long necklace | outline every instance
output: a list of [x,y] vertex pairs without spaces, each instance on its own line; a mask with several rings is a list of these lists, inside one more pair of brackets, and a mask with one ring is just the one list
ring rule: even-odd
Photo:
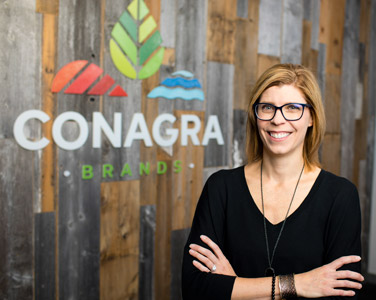
[[293,195],[291,200],[285,217],[280,231],[273,249],[272,256],[270,257],[269,245],[267,231],[266,224],[266,220],[264,210],[263,191],[262,176],[263,162],[261,161],[260,175],[261,191],[262,209],[264,225],[265,240],[266,242],[267,254],[269,266],[266,268],[265,273],[266,276],[271,276],[275,277],[275,271],[272,267],[273,258],[283,230],[290,210],[293,200],[303,172],[304,168],[304,164],[299,176]]

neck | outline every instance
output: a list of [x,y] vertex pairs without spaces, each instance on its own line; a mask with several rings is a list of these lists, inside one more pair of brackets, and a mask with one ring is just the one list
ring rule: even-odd
[[285,156],[281,157],[271,156],[264,152],[263,155],[263,173],[265,177],[273,181],[281,183],[294,179],[295,181],[295,176],[292,174],[299,174],[302,169],[304,161],[303,157],[299,155],[285,157]]

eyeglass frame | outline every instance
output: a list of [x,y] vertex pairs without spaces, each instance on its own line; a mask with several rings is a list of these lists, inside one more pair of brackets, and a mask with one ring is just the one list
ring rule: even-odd
[[[296,121],[300,120],[303,116],[305,107],[312,108],[312,105],[303,103],[287,103],[281,106],[276,106],[270,103],[264,102],[262,103],[258,102],[254,104],[253,103],[254,112],[257,119],[264,121],[272,121],[275,116],[277,112],[277,110],[280,110],[283,117],[286,121]],[[303,109],[301,116],[297,119],[290,120],[285,117],[283,113],[282,108],[288,105],[292,105],[290,104],[295,104],[300,105],[304,108]],[[261,119],[257,114],[257,106],[261,104],[265,104],[270,105],[275,108],[275,110],[273,116],[269,119]]]

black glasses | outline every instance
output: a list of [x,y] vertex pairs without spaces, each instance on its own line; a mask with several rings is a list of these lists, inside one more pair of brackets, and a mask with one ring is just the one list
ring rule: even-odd
[[300,119],[303,115],[305,107],[311,108],[312,106],[308,104],[298,103],[288,103],[278,107],[272,104],[268,103],[258,103],[254,104],[254,108],[255,112],[257,118],[264,121],[269,121],[273,119],[275,115],[277,110],[281,111],[283,117],[288,121],[296,121]]

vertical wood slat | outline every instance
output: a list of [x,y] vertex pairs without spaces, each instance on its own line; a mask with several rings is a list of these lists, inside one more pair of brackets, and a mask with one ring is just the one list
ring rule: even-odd
[[207,61],[214,61],[224,63],[233,64],[234,62],[235,31],[236,25],[235,21],[236,13],[236,6],[225,0],[208,0],[208,22],[207,26],[208,30],[207,35]]
[[35,265],[34,269],[35,275],[35,299],[42,300],[48,300],[55,299],[56,295],[55,280],[55,273],[56,269],[55,264],[55,248],[56,244],[55,241],[56,237],[55,226],[56,221],[55,212],[47,212],[45,213],[41,213],[35,214],[34,221],[35,243],[34,241]]
[[235,49],[234,66],[235,67],[234,74],[234,98],[233,109],[247,109],[251,90],[257,79],[257,43],[256,43],[258,36],[258,26],[259,20],[258,16],[259,12],[259,0],[249,3],[249,11],[247,14],[250,18],[245,20],[239,19],[236,20]]
[[158,176],[156,184],[158,185],[157,193],[156,212],[156,222],[155,247],[154,274],[153,272],[154,279],[155,299],[169,299],[170,295],[170,285],[171,275],[170,271],[171,259],[171,239],[172,221],[174,210],[172,205],[173,201],[173,194],[171,190],[172,183],[176,174],[173,174],[172,169],[172,161],[168,159],[167,155],[162,151],[158,153],[158,158],[166,162],[168,170],[165,174]]
[[279,57],[269,56],[261,54],[258,55],[257,64],[257,77],[260,77],[264,71],[265,71],[272,66],[281,62]]
[[[177,10],[176,33],[176,70],[187,70],[194,74],[204,88],[204,92],[206,84],[205,82],[206,56],[206,36],[207,26],[208,4],[208,0],[204,0],[197,2],[182,0],[178,0],[176,10]],[[180,110],[204,110],[204,104],[200,101],[175,101],[175,109]]]
[[283,18],[281,44],[281,63],[293,63],[297,64],[301,63],[302,49],[302,32],[303,10],[303,1],[287,0],[283,0]]
[[[56,117],[56,98],[52,93],[50,89],[50,85],[56,72],[57,33],[57,16],[48,13],[44,13],[43,18],[42,67],[42,95],[43,99],[42,110],[52,117]],[[57,183],[57,177],[56,147],[52,142],[43,150],[41,159],[42,165],[41,175],[42,207],[43,212],[54,211],[56,203]],[[57,7],[50,7],[54,5],[57,6],[59,1],[51,1],[47,3],[45,2],[37,1],[41,5],[40,10],[44,12],[46,11],[50,12],[57,13]],[[46,122],[43,127],[43,134],[48,140],[52,141],[52,122]],[[50,6],[45,7],[45,5],[50,5]]]
[[258,47],[258,53],[261,54],[278,57],[281,55],[280,49],[281,43],[281,32],[282,22],[281,18],[282,14],[282,1],[277,2],[272,0],[260,0],[259,15],[259,20]]
[[100,258],[101,262],[100,271],[100,299],[108,300],[117,299],[138,299],[139,253],[140,223],[140,208],[139,203],[140,183],[138,179],[133,181],[109,182],[101,183],[101,225]]
[[[0,207],[0,299],[32,299],[33,295],[33,243],[32,239],[33,229],[33,193],[31,180],[33,171],[30,167],[33,163],[33,153],[23,149],[11,139],[0,139]],[[22,179],[22,185],[18,184],[20,179]]]
[[[59,237],[58,246],[58,255],[59,263],[58,272],[59,278],[59,297],[62,299],[77,298],[82,299],[99,299],[99,248],[100,226],[100,183],[101,173],[100,162],[101,152],[94,148],[87,142],[83,147],[75,151],[71,151],[59,149],[58,153],[59,167],[59,194],[58,217],[58,233]],[[81,178],[81,171],[84,164],[93,166],[93,178],[89,180],[85,180]],[[65,123],[65,132],[68,139],[74,139],[76,131],[76,125],[72,122]],[[91,128],[91,121],[87,124]]]
[[[191,139],[188,139],[188,146],[180,146],[180,144],[174,143],[174,160],[181,160],[182,171],[173,175],[173,180],[172,187],[173,199],[172,197],[173,204],[172,229],[175,230],[186,228],[191,226],[195,209],[202,187],[202,171],[204,164],[204,147],[202,146],[193,145]],[[201,122],[200,130],[197,135],[200,142],[202,141],[204,130],[204,112],[198,111],[179,111],[175,110],[174,113],[177,119],[174,125],[180,129],[181,125],[182,114],[188,114],[197,116]]]
[[50,14],[55,15],[58,13],[59,5],[59,0],[36,0],[36,12],[42,13],[45,14]]
[[224,145],[218,145],[216,140],[210,140],[208,145],[205,148],[205,162],[204,160],[205,167],[224,166],[231,164],[231,141],[232,123],[233,115],[232,117],[233,101],[234,69],[233,65],[214,62],[208,62],[207,75],[207,91],[206,98],[208,99],[206,102],[206,119],[210,115],[218,115],[219,124],[228,124],[227,130],[222,130],[222,133],[224,141]]
[[169,48],[175,48],[176,39],[175,35],[176,27],[176,7],[177,1],[173,0],[160,0],[161,4],[161,19],[160,23],[161,31],[161,35],[163,39],[162,45]]
[[347,1],[346,5],[343,42],[343,50],[341,88],[341,106],[340,115],[341,137],[341,170],[340,174],[352,181],[353,179],[354,137],[355,129],[356,107],[357,101],[362,101],[362,99],[357,99],[357,93],[356,93],[359,80],[358,77],[360,73],[356,72],[359,68],[359,34],[360,12],[360,2],[356,1]]
[[247,163],[247,158],[245,150],[246,150],[246,128],[248,112],[244,110],[240,110],[234,110],[233,127],[233,133],[234,131],[232,145],[233,150],[232,159],[232,165],[234,168],[243,165]]
[[146,205],[140,207],[140,221],[139,266],[139,286],[138,288],[139,300],[150,300],[155,299],[154,292],[154,259],[155,243],[156,221],[156,205]]
[[[113,27],[119,19],[123,11],[126,10],[130,1],[118,0],[113,0],[109,1],[104,1],[106,6],[101,9],[105,11],[104,34],[105,32],[103,68],[105,73],[108,74],[127,92],[128,96],[124,98],[116,98],[103,95],[103,105],[102,112],[109,125],[112,127],[114,112],[122,112],[122,144],[124,143],[125,135],[130,126],[133,113],[141,112],[141,102],[142,84],[140,80],[132,80],[122,75],[115,66],[110,55],[106,55],[110,52],[109,47],[109,39]],[[105,137],[102,137],[102,164],[110,164],[114,166],[114,178],[101,179],[104,181],[136,180],[140,178],[139,172],[140,152],[140,141],[134,141],[130,147],[126,148],[122,147],[117,149],[112,146]],[[124,176],[121,176],[121,171],[125,164],[128,164],[132,172],[132,175],[125,174]]]
[[248,9],[249,1],[247,0],[237,0],[237,17],[242,18],[248,19]]

